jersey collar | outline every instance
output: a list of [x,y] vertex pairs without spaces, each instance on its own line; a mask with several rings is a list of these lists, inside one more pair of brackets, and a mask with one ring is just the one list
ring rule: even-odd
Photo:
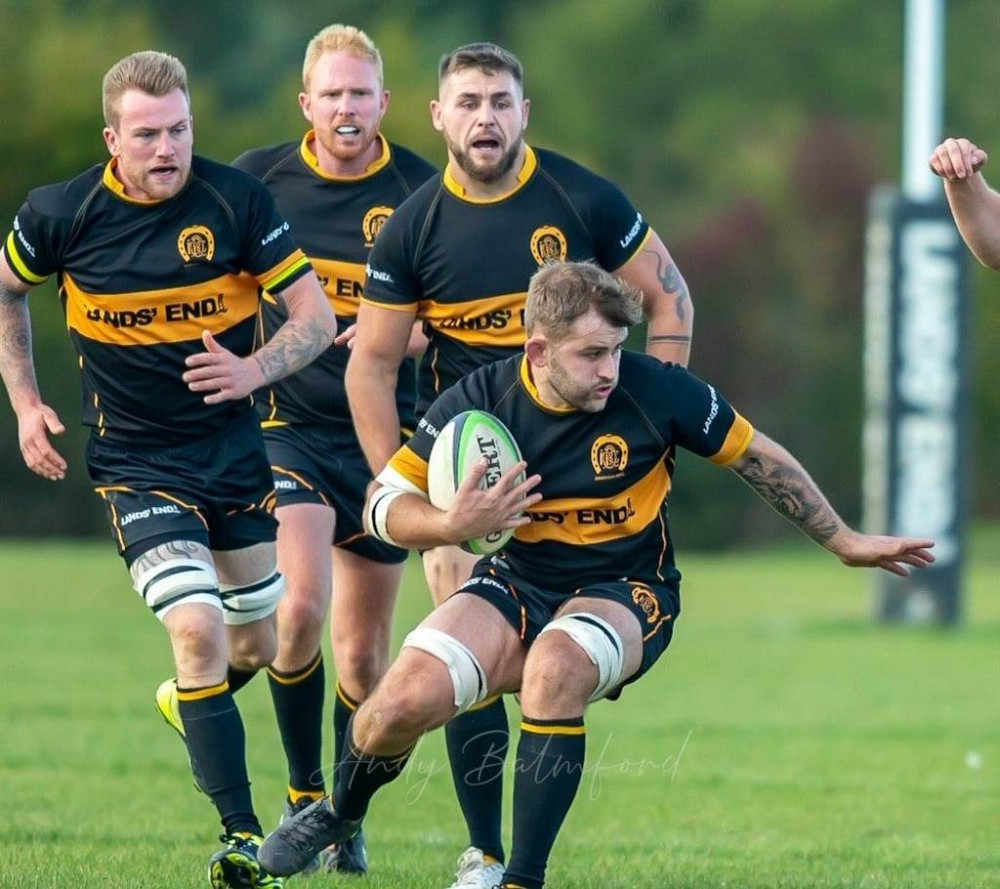
[[102,178],[103,185],[117,197],[127,203],[138,206],[154,207],[171,198],[148,200],[139,199],[131,197],[126,194],[124,185],[114,172],[118,165],[118,157],[112,157],[105,167]]
[[530,364],[526,354],[521,358],[520,371],[520,380],[525,390],[533,402],[542,410],[552,414],[565,415],[574,413],[578,410],[572,406],[562,407],[553,407],[543,402],[531,374]]
[[314,129],[310,129],[304,136],[300,146],[300,154],[304,162],[317,176],[328,181],[345,182],[355,182],[372,176],[388,165],[391,159],[391,147],[381,133],[376,133],[381,149],[378,157],[368,165],[362,173],[352,176],[330,174],[322,169],[313,147],[316,138]]
[[537,156],[531,146],[526,144],[524,161],[517,178],[517,185],[508,192],[494,197],[480,198],[467,195],[463,186],[454,178],[450,161],[443,172],[443,183],[445,188],[455,196],[466,202],[476,204],[491,204],[505,200],[517,193],[530,180],[538,165]]

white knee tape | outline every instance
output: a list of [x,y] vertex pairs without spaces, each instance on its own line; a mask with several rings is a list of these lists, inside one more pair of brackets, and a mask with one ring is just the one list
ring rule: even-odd
[[487,680],[483,669],[472,651],[458,640],[444,632],[428,628],[418,627],[406,636],[402,648],[411,647],[421,650],[441,660],[447,666],[454,688],[454,703],[458,709],[456,716],[488,697]]
[[216,572],[210,563],[194,559],[174,559],[159,564],[140,573],[134,579],[134,588],[143,598],[146,604],[161,621],[176,605],[196,603],[207,604],[222,609]]
[[252,584],[237,586],[224,584],[220,586],[221,599],[225,614],[225,623],[229,625],[241,625],[258,621],[274,613],[285,589],[284,577],[276,571],[268,577]]
[[599,673],[598,684],[588,700],[592,702],[602,698],[620,684],[623,679],[624,661],[623,643],[619,634],[607,621],[595,615],[584,612],[575,612],[560,617],[547,624],[539,634],[555,630],[563,631],[573,639],[584,651],[591,662],[597,666]]

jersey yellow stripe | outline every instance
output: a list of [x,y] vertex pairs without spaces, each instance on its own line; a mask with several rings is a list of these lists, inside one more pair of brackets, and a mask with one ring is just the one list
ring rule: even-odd
[[424,491],[427,491],[428,485],[427,480],[428,464],[408,446],[404,445],[391,458],[388,465],[412,484]]
[[205,330],[219,334],[254,316],[258,305],[258,294],[256,280],[248,274],[226,275],[191,286],[152,291],[109,294],[94,294],[83,291],[68,273],[62,278],[66,301],[67,327],[94,341],[121,346],[139,346],[197,340]]
[[724,442],[718,453],[710,458],[713,463],[722,466],[728,465],[743,455],[752,442],[754,435],[754,427],[743,417],[738,412]]
[[310,257],[310,259],[334,313],[340,316],[355,316],[363,293],[366,271],[365,264]]
[[515,532],[516,539],[525,543],[558,542],[576,545],[590,545],[611,542],[639,533],[657,518],[670,489],[670,476],[663,462],[659,460],[649,473],[631,486],[607,498],[567,498],[540,502],[528,511],[533,521],[528,525],[520,527]]
[[5,247],[7,255],[11,261],[14,270],[26,281],[33,284],[39,284],[47,280],[47,276],[40,276],[32,272],[23,261],[16,247],[15,232],[11,231],[8,236]]
[[516,292],[454,303],[442,303],[426,300],[420,303],[418,315],[429,323],[435,332],[460,341],[470,346],[518,347],[524,344],[526,337],[524,326],[524,309],[527,292]]

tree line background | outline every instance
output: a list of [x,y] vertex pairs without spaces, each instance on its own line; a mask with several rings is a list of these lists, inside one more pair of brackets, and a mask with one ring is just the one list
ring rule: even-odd
[[[0,157],[0,219],[5,230],[31,187],[68,178],[107,158],[101,136],[100,81],[115,60],[138,49],[159,48],[184,60],[191,82],[197,153],[228,162],[247,148],[299,138],[306,127],[296,102],[305,42],[322,27],[337,20],[364,27],[381,48],[392,98],[384,132],[440,165],[446,160],[442,141],[430,124],[427,103],[435,94],[438,57],[462,43],[493,39],[515,52],[525,65],[525,93],[532,101],[529,142],[563,152],[617,182],[661,234],[686,277],[697,309],[692,370],[713,382],[755,425],[797,453],[849,521],[860,519],[863,237],[871,186],[900,179],[903,2],[868,4],[839,0],[793,3],[756,0],[621,0],[613,5],[564,0],[472,2],[345,0],[337,4],[307,0],[285,7],[261,0],[163,3],[115,0],[0,0]],[[6,407],[0,429],[0,536],[108,534],[84,467],[78,372],[52,281],[31,296],[36,361],[42,392],[70,428],[57,444],[71,464],[68,480],[56,486],[31,474],[20,460],[14,416]],[[948,5],[946,133],[967,135],[998,155],[986,175],[1000,185],[1000,123],[995,108],[1000,20],[993,0],[954,0]],[[715,547],[777,534],[783,525],[723,471],[682,454],[672,497],[673,531],[680,546]],[[1000,457],[993,445],[1000,432],[1000,278],[981,270],[974,276],[975,384],[975,515],[1000,517]]]

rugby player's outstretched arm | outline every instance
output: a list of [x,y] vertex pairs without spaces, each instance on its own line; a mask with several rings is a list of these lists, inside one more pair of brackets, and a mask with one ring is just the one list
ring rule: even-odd
[[930,158],[930,165],[933,172],[944,180],[945,193],[960,233],[971,251],[984,266],[1000,271],[1000,195],[989,186],[979,171],[988,161],[988,154],[966,138],[949,138],[936,147]]
[[400,421],[396,404],[396,392],[399,368],[406,354],[416,312],[383,308],[363,301],[359,308],[357,332],[345,373],[345,385],[357,436],[373,474],[377,475],[400,447]]
[[845,564],[852,567],[878,567],[901,576],[908,576],[910,567],[926,567],[935,560],[929,549],[934,545],[932,540],[903,538],[862,534],[853,530],[839,517],[822,492],[799,462],[784,447],[757,431],[747,451],[729,466],[777,512],[789,520],[819,544],[836,555]]
[[693,331],[694,309],[686,283],[664,244],[656,233],[651,231],[646,243],[636,255],[613,273],[642,291],[645,297],[644,308],[648,323],[646,353],[660,359],[688,366]]
[[245,398],[258,388],[296,372],[317,357],[332,342],[336,327],[334,316],[314,274],[311,272],[294,282],[281,292],[289,317],[268,343],[247,357],[238,356],[217,342],[208,330],[202,336],[206,351],[188,357],[184,362],[188,368],[182,378],[192,392],[203,392],[206,405]]
[[59,480],[65,477],[66,461],[51,445],[48,435],[64,433],[65,428],[54,410],[42,402],[33,363],[30,320],[27,302],[28,287],[13,274],[4,256],[0,253],[0,372],[18,421],[20,447],[24,461],[31,470],[50,480]]

